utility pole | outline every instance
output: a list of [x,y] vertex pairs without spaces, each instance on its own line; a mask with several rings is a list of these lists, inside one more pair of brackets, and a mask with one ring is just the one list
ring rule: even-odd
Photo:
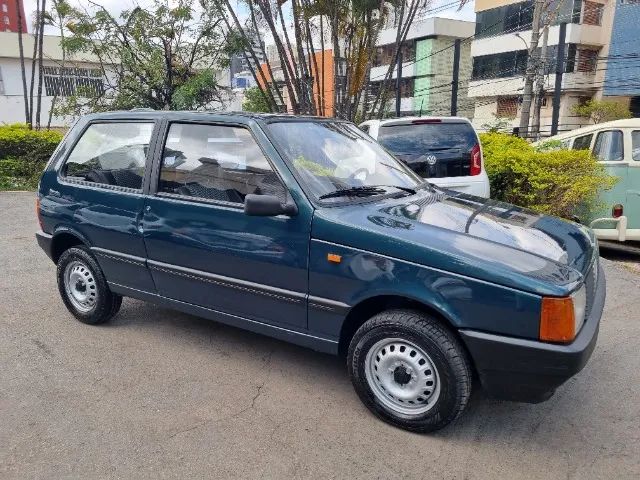
[[547,49],[549,29],[550,15],[546,15],[543,30],[540,58],[539,61],[539,68],[537,69],[534,106],[533,119],[531,123],[531,133],[534,140],[539,140],[541,110],[544,98],[544,79],[547,61]]
[[396,103],[395,107],[396,111],[396,117],[400,117],[401,103],[401,97],[402,63],[402,49],[399,49],[397,57],[397,67],[396,90]]
[[551,136],[556,135],[558,131],[558,127],[559,115],[561,96],[562,78],[564,70],[564,64],[566,33],[567,22],[562,22],[559,27],[559,40],[557,52],[556,72],[555,81],[555,86],[553,104],[552,115]]
[[544,8],[545,0],[535,0],[532,24],[532,31],[528,54],[523,95],[519,128],[519,135],[526,138],[528,135],[528,131],[531,106],[532,102],[534,78],[538,67],[538,45],[541,15]]
[[453,68],[452,82],[451,99],[451,116],[457,116],[457,101],[459,82],[459,70],[460,56],[461,40],[457,38],[454,43]]

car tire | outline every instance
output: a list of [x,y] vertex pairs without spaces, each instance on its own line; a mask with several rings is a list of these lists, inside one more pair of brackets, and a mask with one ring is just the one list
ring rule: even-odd
[[77,319],[84,323],[94,325],[106,322],[119,311],[122,301],[122,296],[113,293],[109,288],[103,273],[94,256],[84,247],[72,247],[62,253],[57,262],[57,280],[59,292],[66,307]]
[[350,343],[348,354],[348,368],[353,385],[362,402],[378,417],[388,423],[413,432],[426,433],[441,429],[457,418],[465,408],[470,397],[472,382],[472,373],[466,352],[457,337],[433,317],[422,312],[411,310],[391,310],[377,314],[366,322],[357,330]]

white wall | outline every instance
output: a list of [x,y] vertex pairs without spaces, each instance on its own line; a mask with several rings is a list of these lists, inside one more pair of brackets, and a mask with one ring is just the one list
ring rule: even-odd
[[[2,78],[3,90],[0,94],[0,124],[5,123],[25,123],[24,102],[22,80],[20,62],[18,58],[0,58],[0,74]],[[52,96],[46,96],[46,90],[43,83],[42,91],[41,124],[46,125],[53,98]],[[70,125],[75,119],[71,117],[53,117],[52,122],[52,126],[59,127],[65,127]],[[27,88],[29,89],[31,74],[31,63],[29,59],[25,64],[27,83]],[[79,63],[75,65],[82,68],[96,68],[95,64]],[[37,96],[38,83],[38,79],[36,74],[34,89],[34,103]],[[42,65],[55,67],[59,64],[49,61],[44,61]],[[34,106],[34,116],[35,114],[35,104]]]

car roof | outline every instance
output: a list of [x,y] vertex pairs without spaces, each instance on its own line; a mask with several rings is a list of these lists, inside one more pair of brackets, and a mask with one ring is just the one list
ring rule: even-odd
[[252,119],[266,121],[282,120],[291,121],[345,121],[340,119],[306,115],[299,115],[268,113],[242,112],[194,111],[168,111],[143,108],[136,108],[131,110],[115,111],[90,114],[84,117],[91,120],[102,119],[129,119],[137,117],[148,118],[185,119],[185,118],[197,120],[217,120],[224,119],[228,121]]
[[632,118],[628,119],[623,119],[600,123],[565,132],[552,137],[545,138],[540,142],[545,142],[551,140],[571,138],[582,135],[609,128],[640,128],[640,118]]
[[470,122],[466,117],[448,116],[406,116],[408,117],[403,117],[387,119],[381,119],[369,120],[361,123],[360,125],[371,125],[375,124],[384,125],[401,125],[410,124],[414,121],[419,120],[423,121],[436,120],[442,123],[466,123],[470,124]]

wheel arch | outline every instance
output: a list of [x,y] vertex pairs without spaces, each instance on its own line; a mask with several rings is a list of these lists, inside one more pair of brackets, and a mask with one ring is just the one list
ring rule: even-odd
[[89,244],[85,237],[73,230],[66,228],[60,228],[53,235],[51,246],[51,257],[54,263],[57,263],[59,258],[63,252],[72,247],[82,245],[89,247]]
[[453,333],[456,337],[460,338],[454,323],[450,317],[440,308],[424,301],[407,296],[390,294],[372,296],[362,300],[352,307],[348,312],[342,324],[339,340],[338,351],[339,355],[345,356],[349,347],[349,344],[353,336],[360,326],[375,315],[386,310],[395,309],[410,309],[424,312],[440,321],[442,325]]

